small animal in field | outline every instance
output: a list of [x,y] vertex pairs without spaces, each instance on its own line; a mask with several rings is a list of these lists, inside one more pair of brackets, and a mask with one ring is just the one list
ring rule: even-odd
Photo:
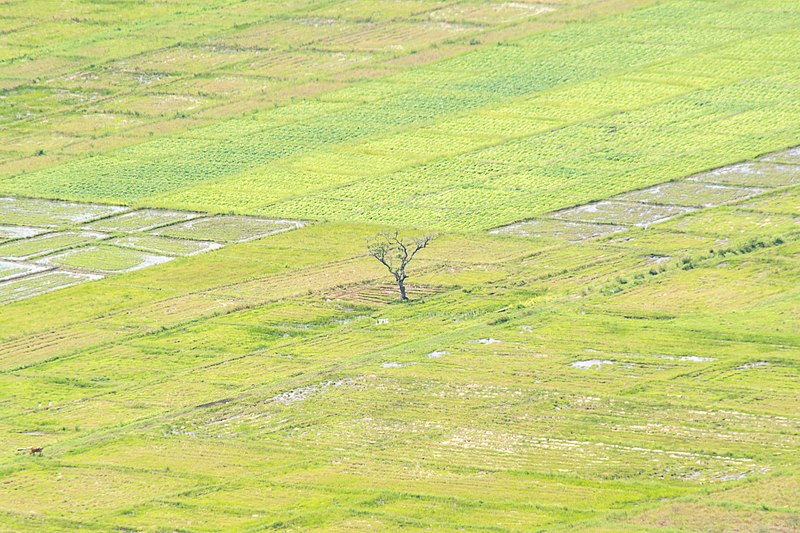
[[31,446],[33,447],[25,448],[18,448],[17,451],[20,452],[28,452],[29,455],[34,455],[43,456],[43,446]]

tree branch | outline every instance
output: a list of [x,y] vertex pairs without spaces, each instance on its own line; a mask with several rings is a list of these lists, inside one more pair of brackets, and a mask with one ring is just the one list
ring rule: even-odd
[[407,278],[406,268],[420,250],[426,248],[434,236],[429,234],[408,239],[402,238],[398,230],[392,232],[380,232],[374,238],[367,241],[367,253],[383,264],[396,280],[401,294],[401,299],[406,299],[403,283]]

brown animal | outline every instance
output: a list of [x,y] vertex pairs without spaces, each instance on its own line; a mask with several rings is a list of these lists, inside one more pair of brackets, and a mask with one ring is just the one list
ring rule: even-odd
[[37,455],[42,456],[43,454],[43,446],[32,446],[34,447],[30,447],[29,452],[30,455]]

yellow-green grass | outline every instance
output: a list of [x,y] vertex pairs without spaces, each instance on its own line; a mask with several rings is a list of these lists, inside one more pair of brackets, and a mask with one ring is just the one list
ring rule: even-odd
[[[374,229],[322,224],[218,251],[238,259],[241,272],[257,268],[241,283],[208,274],[161,295],[165,308],[148,294],[125,300],[128,311],[44,318],[35,328],[43,332],[59,324],[60,333],[83,330],[86,341],[5,366],[4,381],[14,394],[1,408],[10,431],[39,431],[42,435],[17,434],[9,445],[44,442],[44,459],[5,455],[10,490],[3,508],[13,520],[25,520],[16,503],[41,476],[75,474],[104,477],[103,486],[125,485],[124,503],[110,498],[95,503],[93,487],[77,495],[80,506],[39,505],[46,519],[99,527],[158,527],[168,522],[195,531],[276,526],[330,529],[353,520],[365,520],[387,528],[412,527],[524,530],[531,524],[550,529],[566,524],[643,524],[699,498],[718,508],[717,491],[771,474],[790,476],[791,450],[800,438],[791,422],[796,364],[796,262],[770,266],[795,239],[747,252],[709,255],[705,241],[686,241],[683,253],[696,261],[690,271],[679,261],[667,261],[664,270],[650,275],[644,230],[630,230],[635,247],[627,248],[622,235],[574,244],[484,236],[445,235],[415,267],[421,283],[443,268],[497,272],[499,277],[443,277],[442,290],[406,305],[367,304],[325,299],[326,288],[339,281],[316,273],[313,261],[326,265],[362,255],[360,241]],[[130,287],[153,287],[176,272],[213,270],[213,255],[200,255],[115,279]],[[289,245],[306,253],[313,263],[279,266],[263,259]],[[174,307],[176,299],[202,303],[202,295],[237,294],[230,307]],[[105,280],[51,295],[68,304],[75,290],[88,302],[93,294],[111,293]],[[757,510],[768,523],[793,523],[796,510],[784,507]],[[710,514],[733,528],[755,518],[749,507],[734,513]],[[595,359],[613,362],[597,370],[573,368],[570,363]],[[130,477],[156,479],[157,491],[143,489]],[[685,235],[663,231],[653,245]],[[40,298],[5,308],[14,314]],[[366,279],[381,280],[381,271],[368,267]],[[605,294],[624,275],[623,290]]]
[[[179,255],[167,263],[16,301],[11,297],[64,272],[32,274],[0,299],[0,529],[16,531],[260,531],[265,530],[620,531],[797,529],[798,425],[800,235],[792,150],[711,176],[698,173],[800,144],[794,97],[798,9],[789,1],[656,2],[550,2],[555,11],[536,15],[539,3],[423,2],[222,2],[183,5],[145,4],[131,9],[79,3],[69,17],[53,16],[47,3],[10,2],[2,19],[8,59],[0,58],[0,81],[13,108],[42,114],[12,124],[11,166],[2,166],[1,191],[161,208],[325,221],[195,255],[181,256],[202,233],[120,240],[118,232],[139,229],[141,215],[111,216],[98,221],[115,239],[82,253],[104,253],[115,268],[142,254]],[[643,228],[641,213],[609,210],[602,221],[620,231],[587,239],[552,213],[693,175],[662,202],[699,208]],[[411,302],[399,303],[386,269],[366,255],[365,240],[396,225],[440,233],[409,267]],[[75,221],[40,202],[5,224],[51,224],[74,230]],[[85,112],[114,114],[94,155],[79,148],[90,140],[75,117]],[[532,217],[546,229],[527,235],[493,234],[485,230]],[[70,252],[76,268],[97,267],[99,258],[78,262],[81,248]],[[732,187],[733,196],[712,195],[705,182]],[[281,90],[298,97],[291,104],[273,106]],[[215,235],[228,242],[259,234],[235,232]],[[740,198],[738,191],[766,188],[758,198]],[[66,136],[77,144],[52,156]],[[49,139],[46,155],[30,154]],[[44,445],[42,458],[25,452]]]

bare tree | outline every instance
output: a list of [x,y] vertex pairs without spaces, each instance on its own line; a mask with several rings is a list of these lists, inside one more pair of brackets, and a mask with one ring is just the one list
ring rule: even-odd
[[420,237],[402,238],[397,230],[393,232],[381,232],[367,243],[368,254],[383,264],[395,278],[400,294],[400,300],[404,301],[408,299],[405,286],[405,280],[409,277],[405,269],[419,251],[427,247],[430,242],[434,239],[433,235],[427,234]]

